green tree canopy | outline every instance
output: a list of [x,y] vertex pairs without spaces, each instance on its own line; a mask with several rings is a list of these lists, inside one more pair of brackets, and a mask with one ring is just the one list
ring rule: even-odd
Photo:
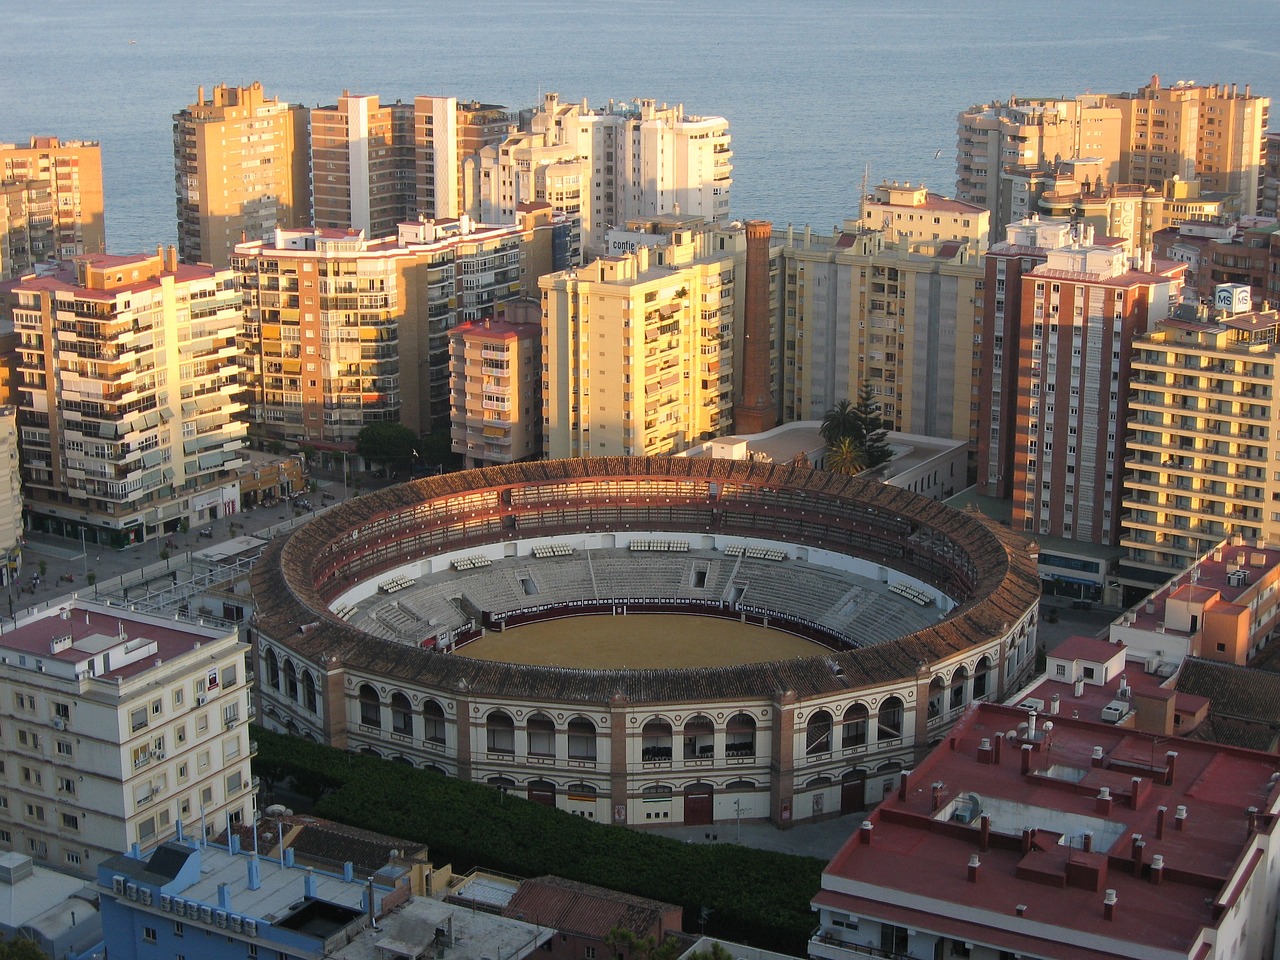
[[864,381],[860,390],[858,400],[855,406],[855,413],[858,425],[853,438],[859,444],[863,451],[867,467],[876,467],[892,458],[892,449],[888,442],[888,431],[881,413],[882,408],[874,394],[870,383]]
[[357,453],[366,460],[381,464],[395,464],[406,467],[417,458],[418,437],[412,430],[399,424],[389,423],[377,423],[365,426],[358,435],[356,442]]
[[857,426],[854,408],[849,400],[845,399],[837,402],[835,406],[824,413],[820,430],[821,438],[830,446],[834,446],[838,440],[844,437],[852,437]]
[[867,466],[864,451],[849,437],[841,437],[830,448],[826,458],[826,467],[829,471],[842,474],[855,475],[863,471]]
[[6,941],[0,941],[0,960],[48,960],[48,956],[43,952],[35,942],[23,939],[15,939]]

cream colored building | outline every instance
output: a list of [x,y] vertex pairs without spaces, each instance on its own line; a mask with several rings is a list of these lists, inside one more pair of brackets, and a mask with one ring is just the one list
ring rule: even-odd
[[467,160],[476,156],[483,147],[501,142],[510,132],[513,121],[505,107],[441,96],[417,96],[414,100],[414,135],[418,214],[435,218],[457,218],[466,213],[479,220],[479,210],[476,200],[478,185],[470,181],[465,170]]
[[840,400],[856,400],[863,383],[869,381],[890,430],[950,439],[974,439],[982,336],[983,252],[986,248],[988,213],[975,206],[928,193],[923,187],[884,185],[865,203],[861,222],[851,219],[834,235],[789,231],[782,241],[782,419],[819,419]]
[[610,103],[607,108],[592,110],[584,99],[580,104],[563,103],[551,92],[533,117],[529,130],[511,134],[504,142],[481,150],[476,176],[480,218],[494,222],[509,220],[519,202],[544,201],[570,216],[581,217],[586,257],[603,254],[605,233],[632,220],[673,214],[699,217],[711,221],[728,219],[733,159],[727,122],[723,117],[687,115],[682,105],[672,107],[650,100]]
[[320,228],[277,232],[274,240],[237,245],[234,264],[245,298],[243,339],[247,380],[251,385],[251,417],[256,435],[349,453],[362,427],[377,422],[399,422],[419,433],[429,432],[433,422],[449,422],[449,331],[460,322],[493,318],[500,303],[533,293],[537,267],[552,267],[552,249],[569,227],[544,207],[521,212],[519,224],[500,226],[477,224],[469,220],[401,222],[396,237],[369,240],[362,232]]
[[742,307],[740,273],[745,267],[746,234],[739,228],[722,229],[691,218],[672,218],[652,224],[661,241],[651,246],[637,244],[634,252],[598,259],[582,267],[541,278],[543,302],[542,347],[543,452],[551,458],[675,453],[731,430],[734,377],[734,334]]
[[240,295],[231,271],[178,264],[175,247],[151,255],[83,257],[48,275],[28,277],[8,287],[6,311],[19,336],[18,403],[22,425],[22,470],[31,528],[114,548],[141,542],[235,509],[239,496],[234,472],[241,464],[246,425],[235,417],[246,408],[239,402],[237,334],[241,325]]
[[32,137],[26,146],[0,142],[0,280],[17,278],[42,261],[63,259],[82,254],[103,252],[105,241],[101,151],[98,141],[61,141],[55,137]]
[[201,823],[209,836],[235,823],[253,822],[256,789],[249,765],[255,748],[248,735],[250,698],[244,645],[234,624],[147,615],[78,599],[68,599],[58,605],[22,616],[0,636],[0,675],[5,689],[0,701],[0,737],[6,762],[0,775],[4,788],[0,811],[0,848],[23,853],[43,863],[90,877],[100,863],[137,843],[144,851],[173,836],[176,822]]
[[1280,394],[1280,317],[1274,309],[1197,319],[1165,319],[1133,343],[1130,407],[1122,540],[1130,565],[1162,572],[1182,571],[1227,537],[1238,534],[1250,541],[1276,542],[1280,537],[1280,477],[1275,471],[1280,445],[1275,429],[1276,399]]
[[259,81],[247,87],[214,86],[208,99],[202,86],[198,89],[197,100],[172,117],[176,176],[179,256],[184,263],[207,263],[219,269],[228,268],[235,243],[270,237],[277,227],[293,228],[311,222],[308,116],[306,108],[267,97]]

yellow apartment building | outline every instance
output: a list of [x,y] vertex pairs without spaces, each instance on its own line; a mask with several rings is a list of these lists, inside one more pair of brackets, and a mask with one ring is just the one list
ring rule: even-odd
[[734,336],[741,319],[740,273],[745,267],[746,238],[740,226],[723,230],[699,220],[672,217],[650,223],[653,244],[634,243],[635,251],[601,258],[581,267],[542,277],[542,352],[543,452],[551,458],[675,453],[731,430],[734,380]]
[[41,261],[64,259],[87,253],[102,253],[105,246],[104,211],[100,144],[95,141],[61,141],[58,137],[32,137],[26,146],[0,142],[0,280],[16,279]]
[[267,97],[260,82],[245,87],[214,86],[208,99],[200,86],[196,101],[173,116],[179,256],[184,263],[207,263],[218,269],[228,268],[236,242],[269,238],[277,227],[296,228],[311,223],[308,112],[304,107]]
[[452,450],[464,456],[466,467],[480,467],[540,458],[542,448],[541,359],[541,326],[538,300],[508,303],[505,318],[465,323],[454,329],[451,336]]

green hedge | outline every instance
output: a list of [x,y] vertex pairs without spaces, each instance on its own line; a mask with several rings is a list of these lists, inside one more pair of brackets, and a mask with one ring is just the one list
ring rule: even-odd
[[428,845],[433,863],[451,863],[457,873],[480,867],[525,877],[552,874],[683,906],[686,930],[697,933],[702,909],[709,908],[706,933],[802,957],[815,920],[808,904],[819,888],[823,860],[752,849],[731,844],[689,844],[633,829],[602,825],[481,785],[256,729],[259,751],[254,771],[273,781],[292,776],[300,792],[320,797],[314,811],[320,817]]

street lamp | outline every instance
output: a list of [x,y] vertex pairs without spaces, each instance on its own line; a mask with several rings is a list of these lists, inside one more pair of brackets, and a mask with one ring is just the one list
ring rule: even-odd
[[83,574],[87,579],[87,556],[84,527],[82,525],[79,530],[82,548],[82,554]]
[[740,798],[734,800],[734,805],[736,820],[736,836],[735,843],[741,845],[741,834],[740,830],[741,826],[741,801]]

